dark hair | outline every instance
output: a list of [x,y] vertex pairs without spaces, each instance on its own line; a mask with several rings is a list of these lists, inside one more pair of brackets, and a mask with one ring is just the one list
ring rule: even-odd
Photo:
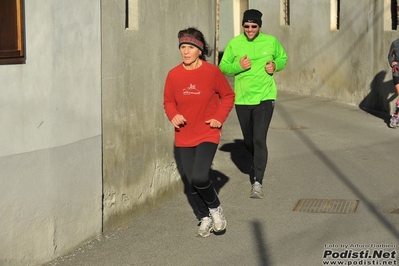
[[204,44],[204,47],[202,52],[199,58],[205,61],[206,61],[206,58],[204,57],[210,57],[212,53],[212,52],[209,47],[209,46],[205,40],[204,36],[203,36],[202,32],[193,27],[189,27],[189,28],[182,30],[179,31],[178,35],[178,39],[182,38],[183,37],[191,37],[197,40],[198,40]]

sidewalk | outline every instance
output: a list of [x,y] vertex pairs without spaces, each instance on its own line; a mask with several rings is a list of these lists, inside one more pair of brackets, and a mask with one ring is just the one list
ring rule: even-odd
[[[264,182],[265,199],[249,199],[250,185],[245,166],[246,153],[242,143],[242,137],[234,109],[224,127],[220,148],[216,155],[211,175],[218,188],[221,202],[228,222],[226,233],[222,235],[213,235],[204,239],[195,237],[197,221],[183,192],[167,203],[115,230],[107,232],[101,237],[80,248],[71,254],[44,265],[49,266],[102,266],[164,265],[168,266],[187,265],[242,265],[297,266],[332,265],[344,262],[348,265],[397,265],[396,258],[399,242],[399,214],[391,214],[399,205],[398,171],[399,145],[399,129],[390,129],[384,120],[361,110],[357,107],[319,98],[312,98],[280,91],[268,137],[269,161]],[[293,210],[300,199],[359,200],[356,212],[341,214],[299,212]],[[386,258],[371,258],[385,254]],[[323,261],[323,254],[331,261]]]

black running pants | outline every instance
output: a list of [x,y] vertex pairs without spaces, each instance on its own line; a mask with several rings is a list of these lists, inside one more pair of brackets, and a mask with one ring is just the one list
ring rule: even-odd
[[257,105],[236,105],[235,108],[243,136],[246,149],[252,154],[252,166],[254,179],[262,185],[268,159],[268,152],[266,140],[269,127],[274,110],[275,100],[266,100]]
[[212,181],[210,180],[209,173],[218,145],[214,143],[204,142],[195,147],[176,147],[176,150],[179,154],[184,175],[185,175],[190,186],[190,191],[197,206],[198,210],[197,218],[209,217],[209,208],[217,208],[220,204],[218,196],[214,188]]

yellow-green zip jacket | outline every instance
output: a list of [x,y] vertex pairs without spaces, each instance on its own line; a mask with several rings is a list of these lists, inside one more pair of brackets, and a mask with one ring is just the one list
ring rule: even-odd
[[[274,36],[266,34],[260,33],[257,37],[249,42],[244,34],[240,34],[229,41],[223,54],[219,67],[225,75],[235,76],[234,87],[235,95],[235,105],[256,105],[265,100],[275,100],[277,96],[277,90],[273,74],[269,75],[265,70],[266,63],[270,61],[274,62],[276,66],[275,72],[283,70],[287,62],[288,58],[284,49],[278,40]],[[240,59],[246,55],[251,61],[251,68],[245,71],[240,67]]]

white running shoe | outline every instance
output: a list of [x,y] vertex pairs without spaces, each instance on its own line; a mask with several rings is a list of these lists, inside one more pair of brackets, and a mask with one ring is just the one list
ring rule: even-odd
[[394,114],[392,114],[390,121],[390,127],[392,128],[396,128],[398,125],[398,116]]
[[213,227],[213,222],[211,218],[209,217],[204,217],[201,219],[201,223],[198,231],[196,235],[198,237],[206,237],[210,236],[211,231],[212,233]]
[[210,214],[213,220],[213,230],[216,232],[220,232],[226,229],[227,223],[227,222],[224,216],[221,206],[220,206],[214,210],[210,210]]
[[257,181],[256,180],[252,186],[251,194],[250,198],[263,199],[264,195],[262,191],[262,185]]

